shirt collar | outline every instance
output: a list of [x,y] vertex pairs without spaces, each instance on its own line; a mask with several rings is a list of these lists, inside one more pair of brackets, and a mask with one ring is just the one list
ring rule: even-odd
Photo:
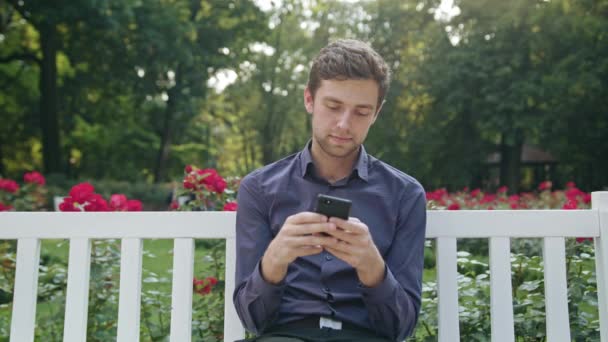
[[[368,166],[369,158],[367,153],[363,145],[361,145],[358,158],[355,164],[351,173],[351,178],[354,174],[363,180],[367,182],[368,180]],[[309,140],[304,149],[300,153],[300,173],[303,178],[309,170],[309,165],[314,165],[314,164],[310,150],[312,144],[312,140]]]

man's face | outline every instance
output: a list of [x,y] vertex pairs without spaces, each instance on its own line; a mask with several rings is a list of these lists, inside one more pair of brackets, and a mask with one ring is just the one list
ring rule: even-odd
[[364,141],[371,126],[375,121],[380,108],[377,107],[379,91],[377,82],[373,80],[323,80],[314,97],[307,87],[304,94],[306,111],[312,115],[312,122],[313,144],[318,144],[321,153],[334,158],[346,158],[351,157],[358,152],[359,147]]

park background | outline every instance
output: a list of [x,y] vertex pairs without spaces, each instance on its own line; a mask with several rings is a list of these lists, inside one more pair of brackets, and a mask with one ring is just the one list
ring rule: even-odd
[[[312,56],[336,38],[358,38],[372,43],[393,69],[393,82],[380,117],[371,130],[366,143],[367,151],[420,180],[427,190],[430,209],[588,209],[588,193],[608,187],[608,1],[389,0],[373,1],[206,1],[167,0],[55,1],[0,0],[0,172],[3,206],[9,210],[53,210],[52,196],[67,196],[74,185],[90,182],[104,197],[119,193],[143,202],[143,210],[167,210],[180,193],[196,200],[177,210],[221,210],[234,199],[238,178],[261,166],[302,149],[310,135],[310,117],[303,108],[302,96]],[[543,341],[542,261],[539,241],[514,241],[514,288],[516,292],[516,331],[522,340]],[[487,297],[487,240],[459,244],[463,295],[462,332],[469,340],[484,340],[489,328]],[[582,239],[569,241],[569,284],[572,295],[571,321],[575,340],[596,341],[597,300],[594,296],[593,245]],[[98,240],[93,260],[91,291],[99,291],[90,304],[89,340],[107,340],[115,330],[112,291],[116,290],[118,244]],[[67,243],[53,242],[43,248],[40,302],[37,337],[54,339],[61,330],[55,317],[63,295]],[[197,255],[208,262],[199,265],[193,286],[208,309],[195,327],[203,340],[217,339],[221,313],[209,313],[221,306],[221,294],[211,292],[223,269],[220,242],[198,242]],[[144,281],[143,310],[150,310],[142,329],[142,340],[163,340],[167,335],[169,277],[163,275],[171,259],[149,264]],[[434,340],[433,291],[433,245],[429,242],[425,289],[426,306],[417,339]],[[222,191],[201,182],[203,188],[184,189],[187,164],[227,178]],[[5,335],[10,316],[10,281],[0,289],[0,337]],[[10,280],[13,245],[3,242],[3,277]],[[153,240],[147,247],[150,259],[167,254],[170,244]],[[36,170],[44,174],[44,185],[35,177],[23,178],[24,173]],[[10,182],[13,178],[23,184],[17,191]],[[122,203],[109,200],[117,211]]]

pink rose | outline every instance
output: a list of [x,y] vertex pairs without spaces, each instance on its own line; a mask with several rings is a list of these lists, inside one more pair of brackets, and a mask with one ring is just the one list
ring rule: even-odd
[[224,205],[223,210],[224,211],[236,211],[238,207],[237,203],[235,202],[228,202]]
[[41,185],[45,185],[45,180],[44,176],[41,173],[34,171],[27,173],[24,174],[24,182],[27,183],[37,184]]
[[128,200],[127,203],[127,211],[142,211],[143,206],[140,200]]
[[69,193],[69,195],[74,201],[78,203],[83,204],[88,201],[90,202],[89,198],[94,192],[94,186],[87,182],[84,182],[73,186]]
[[3,190],[10,193],[15,193],[19,190],[19,186],[14,180],[8,179],[4,179],[0,178],[0,190]]

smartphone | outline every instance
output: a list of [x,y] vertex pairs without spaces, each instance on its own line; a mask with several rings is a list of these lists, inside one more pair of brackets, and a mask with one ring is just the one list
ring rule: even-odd
[[351,206],[352,202],[350,200],[337,197],[330,196],[322,194],[319,194],[317,200],[316,212],[324,215],[328,217],[337,217],[348,221]]

